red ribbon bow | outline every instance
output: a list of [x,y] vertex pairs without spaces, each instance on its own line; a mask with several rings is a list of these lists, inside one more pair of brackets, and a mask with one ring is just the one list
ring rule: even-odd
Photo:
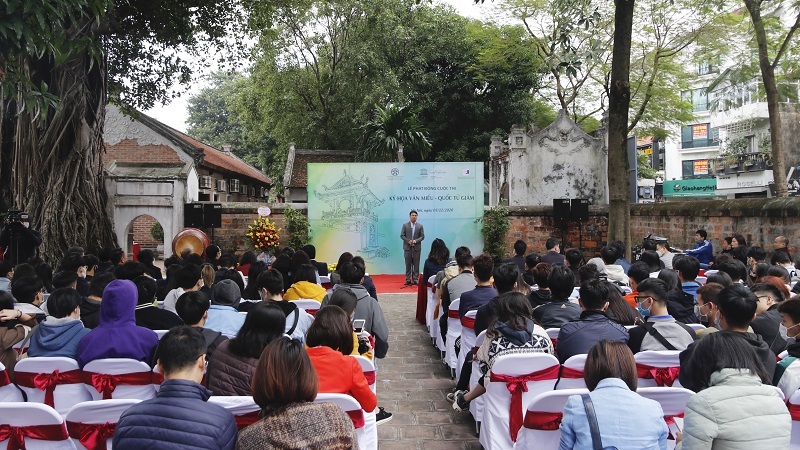
[[533,411],[527,410],[524,420],[524,426],[529,429],[536,430],[544,430],[549,431],[558,430],[564,415],[559,412],[551,412]]
[[511,403],[509,413],[509,430],[512,441],[516,441],[517,435],[523,423],[522,402],[522,393],[528,391],[527,383],[533,381],[556,380],[558,377],[560,365],[555,365],[545,369],[525,375],[514,376],[497,374],[490,372],[490,382],[505,382],[507,388],[511,394]]
[[1,372],[0,370],[0,387],[6,386],[12,384],[11,380],[6,370],[2,370]]
[[794,404],[788,403],[787,406],[793,421],[800,421],[800,404]]
[[121,374],[116,375],[95,373],[91,372],[83,372],[83,383],[92,385],[97,391],[102,393],[104,400],[112,398],[112,394],[118,385],[145,385],[152,384],[152,372],[141,372]]
[[106,450],[106,446],[107,440],[113,437],[117,423],[88,424],[77,422],[67,421],[66,424],[69,435],[79,440],[81,444],[89,450]]
[[651,379],[655,380],[658,386],[672,386],[675,380],[679,376],[680,370],[680,366],[672,367],[662,367],[664,368],[654,367],[636,362],[637,376],[644,379]]
[[252,412],[234,416],[238,431],[242,429],[259,421],[260,419],[260,410]]
[[367,371],[362,373],[364,374],[364,375],[368,384],[371,385],[375,384],[376,380],[376,372],[374,371]]
[[34,439],[52,441],[62,441],[70,438],[64,424],[52,425],[15,426],[4,424],[0,426],[0,441],[8,440],[7,450],[25,450],[25,437]]
[[450,309],[448,309],[448,318],[457,319],[459,319],[460,318],[458,310]]
[[564,366],[561,370],[561,378],[572,379],[580,379],[584,378],[584,371]]
[[54,407],[54,390],[58,385],[82,383],[81,370],[74,370],[63,372],[55,370],[51,373],[42,373],[20,372],[16,372],[16,380],[19,385],[24,387],[33,388],[44,391],[45,395],[44,401],[47,406]]
[[364,411],[362,410],[350,410],[345,412],[350,418],[354,426],[354,428],[358,429],[363,428],[365,424]]
[[461,321],[462,326],[474,330],[475,319],[465,316],[460,319]]

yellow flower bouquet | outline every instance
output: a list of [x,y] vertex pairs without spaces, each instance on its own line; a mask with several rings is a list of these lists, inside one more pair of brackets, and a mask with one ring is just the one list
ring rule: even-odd
[[273,253],[280,247],[279,231],[274,222],[270,221],[268,217],[260,217],[254,221],[252,225],[248,225],[248,230],[245,235],[251,241],[254,248]]

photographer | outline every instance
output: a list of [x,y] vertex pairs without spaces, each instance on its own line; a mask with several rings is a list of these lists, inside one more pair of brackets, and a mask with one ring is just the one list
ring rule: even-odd
[[20,211],[11,211],[8,216],[6,225],[0,234],[0,244],[5,250],[3,259],[10,262],[14,265],[25,262],[30,258],[36,255],[37,249],[42,242],[42,237],[40,232],[30,229],[30,223],[28,214]]

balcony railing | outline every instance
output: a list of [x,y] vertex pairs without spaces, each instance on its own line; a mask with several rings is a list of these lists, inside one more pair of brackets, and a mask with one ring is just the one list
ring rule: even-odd
[[718,158],[714,160],[715,173],[733,173],[752,172],[768,170],[772,170],[772,162],[770,156],[760,152],[737,155],[729,155]]

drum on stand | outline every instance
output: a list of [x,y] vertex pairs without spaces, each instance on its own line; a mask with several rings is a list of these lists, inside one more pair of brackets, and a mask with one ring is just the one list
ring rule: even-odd
[[179,255],[188,249],[192,253],[203,255],[206,249],[211,243],[211,242],[207,235],[201,230],[194,228],[186,228],[180,232],[172,239],[172,249],[174,254]]

